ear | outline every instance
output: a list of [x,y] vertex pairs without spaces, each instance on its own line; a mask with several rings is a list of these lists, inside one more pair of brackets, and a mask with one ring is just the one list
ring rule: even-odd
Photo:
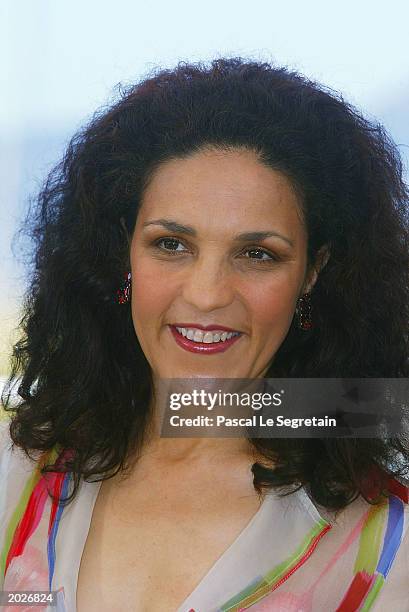
[[315,284],[320,272],[324,268],[327,263],[330,256],[330,250],[328,245],[323,245],[319,250],[316,255],[314,263],[307,277],[307,280],[304,286],[303,292],[310,292]]

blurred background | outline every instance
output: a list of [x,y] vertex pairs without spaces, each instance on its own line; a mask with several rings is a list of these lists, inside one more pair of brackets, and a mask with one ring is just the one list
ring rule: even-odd
[[94,111],[115,100],[119,83],[126,85],[138,80],[157,67],[172,67],[179,61],[207,61],[220,56],[241,56],[287,66],[338,91],[369,118],[382,122],[399,147],[407,169],[409,165],[409,56],[407,38],[409,7],[407,0],[385,1],[349,0],[335,4],[323,0],[279,2],[275,0],[189,2],[185,0],[146,2],[126,0],[2,0],[0,8],[0,56],[2,60],[0,75],[0,148],[0,386],[8,372],[11,346],[18,336],[17,328],[28,272],[19,259],[21,244],[13,245],[13,238],[26,212],[30,196],[34,197],[49,170],[61,157],[70,137],[90,118]]

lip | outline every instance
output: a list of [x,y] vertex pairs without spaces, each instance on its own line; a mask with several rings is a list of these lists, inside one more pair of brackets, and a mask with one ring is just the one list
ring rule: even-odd
[[195,323],[173,323],[175,324],[171,324],[171,326],[178,327],[191,328],[195,328],[200,329],[204,331],[208,331],[219,330],[230,332],[239,332],[239,330],[220,325],[216,325],[214,324],[205,326]]
[[[210,354],[224,352],[234,344],[238,340],[239,340],[242,334],[233,337],[223,342],[222,341],[212,344],[193,342],[179,333],[176,329],[174,325],[169,325],[170,330],[177,344],[182,348],[190,352],[204,354]],[[222,329],[221,327],[211,326],[215,329]],[[184,327],[184,324],[179,326]],[[199,328],[203,330],[203,327]],[[207,328],[209,332],[211,330]]]

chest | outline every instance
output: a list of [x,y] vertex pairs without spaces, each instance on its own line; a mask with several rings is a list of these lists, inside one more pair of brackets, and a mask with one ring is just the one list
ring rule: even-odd
[[218,503],[213,496],[207,505],[200,499],[145,500],[131,507],[117,499],[115,504],[109,503],[109,499],[102,495],[95,507],[80,566],[77,590],[77,612],[87,612],[123,609],[138,612],[175,612],[246,526],[257,511],[260,504],[258,497],[254,494],[238,499],[224,500],[221,495]]

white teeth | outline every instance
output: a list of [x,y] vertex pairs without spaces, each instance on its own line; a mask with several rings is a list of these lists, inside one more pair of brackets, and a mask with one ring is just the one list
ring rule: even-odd
[[202,331],[198,330],[196,330],[194,334],[193,341],[197,342],[201,342],[203,341],[203,337],[204,335]]
[[210,331],[204,332],[201,330],[189,328],[176,327],[177,331],[185,337],[196,342],[209,343],[216,343],[220,341],[224,342],[234,336],[239,335],[239,332],[234,332],[218,331],[212,332]]

